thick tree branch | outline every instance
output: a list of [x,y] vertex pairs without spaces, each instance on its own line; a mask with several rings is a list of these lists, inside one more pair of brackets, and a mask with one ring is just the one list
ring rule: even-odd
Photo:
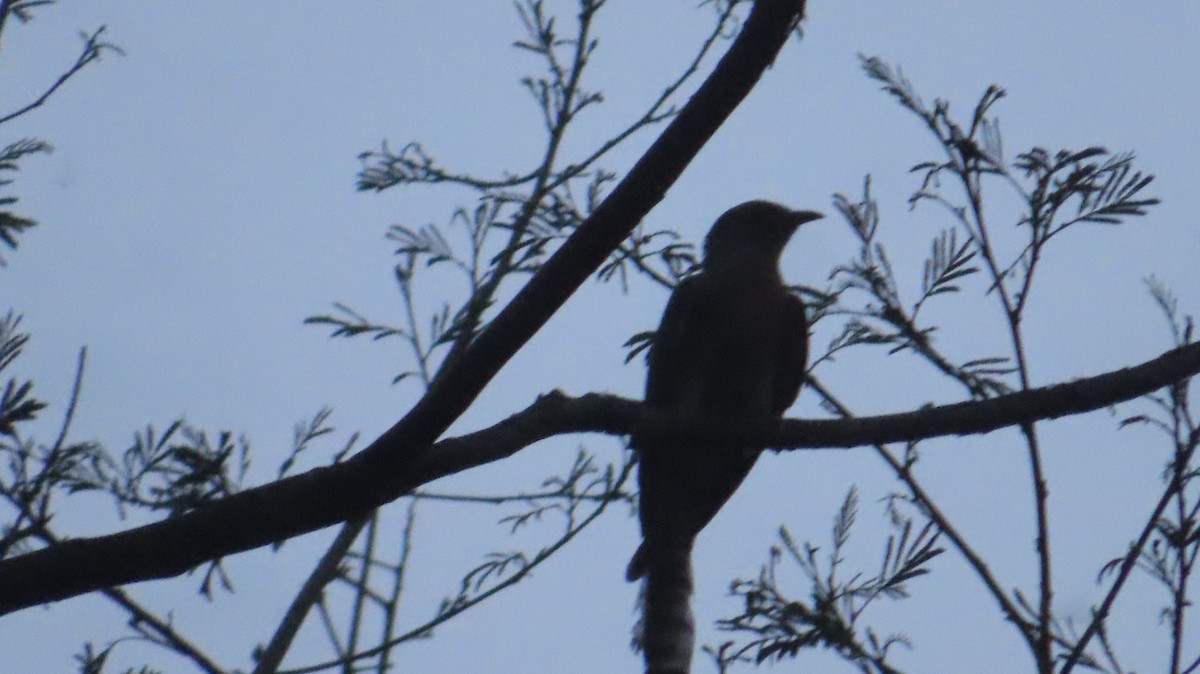
[[170,520],[110,536],[68,541],[48,549],[0,562],[0,614],[128,582],[177,575],[205,561],[282,540],[357,517],[422,485],[439,461],[433,443],[472,402],[491,379],[607,257],[663,196],[694,156],[746,96],[776,56],[803,12],[804,0],[756,0],[739,36],[698,91],[615,189],[438,380],[409,413],[352,460],[243,492]]
[[417,459],[420,450],[433,442],[471,403],[498,371],[599,267],[661,198],[698,152],[755,85],[763,72],[774,60],[803,11],[804,0],[756,0],[740,34],[716,68],[667,128],[612,192],[462,354],[403,419],[363,453],[390,467]]
[[[611,395],[589,394],[575,399],[558,392],[542,396],[526,409],[489,428],[436,443],[405,471],[390,477],[407,491],[424,483],[510,456],[534,442],[560,434],[586,432],[626,435],[635,430],[643,434],[788,448],[840,448],[988,432],[1004,427],[1092,411],[1143,395],[1200,372],[1200,343],[1170,351],[1141,365],[1089,378],[980,401],[967,402],[899,414],[832,420],[786,420],[763,424],[708,419],[686,420],[644,411],[640,402]],[[314,471],[231,497],[197,513],[105,537],[75,540],[0,563],[0,614],[124,582],[174,575],[212,557],[196,557],[212,547],[203,527],[219,527],[226,539],[242,540],[257,534],[230,503],[252,495],[256,507],[308,507],[297,501],[313,483],[322,484],[344,468],[344,464]],[[225,518],[214,520],[213,511]]]

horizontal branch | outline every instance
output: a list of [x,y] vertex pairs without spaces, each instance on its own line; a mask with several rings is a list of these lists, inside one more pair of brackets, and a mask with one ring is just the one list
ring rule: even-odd
[[[608,394],[588,394],[575,399],[556,391],[539,397],[530,407],[488,428],[435,443],[404,471],[388,476],[397,497],[431,481],[502,459],[538,441],[558,435],[583,432],[725,442],[783,448],[840,448],[989,432],[999,428],[1096,410],[1141,396],[1200,372],[1200,344],[1191,344],[1137,366],[1089,378],[994,398],[881,416],[828,420],[781,420],[767,423],[712,419],[685,420],[646,410],[640,402]],[[311,495],[314,482],[344,499],[363,499],[354,482],[364,467],[357,458],[345,463],[318,469],[235,495],[180,517],[99,538],[69,540],[55,546],[0,562],[0,614],[118,584],[177,575],[205,561],[256,546],[244,544],[261,536],[256,527],[259,512],[281,512],[292,524],[277,540],[308,531],[303,526],[313,517]]]
[[528,445],[561,434],[588,432],[670,439],[675,442],[712,442],[787,449],[844,448],[984,433],[1007,427],[1093,411],[1144,395],[1200,372],[1200,344],[1192,344],[1166,353],[1146,363],[1097,376],[979,401],[971,401],[903,413],[845,419],[749,421],[711,418],[681,419],[644,409],[641,402],[607,394],[588,394],[574,399],[558,391],[542,396],[526,409],[489,428],[436,443],[420,469],[428,476],[448,475],[511,456]]

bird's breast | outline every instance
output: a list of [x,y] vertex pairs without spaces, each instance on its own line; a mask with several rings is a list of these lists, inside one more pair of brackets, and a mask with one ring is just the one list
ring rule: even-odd
[[692,329],[688,331],[684,352],[690,354],[687,381],[676,402],[688,412],[735,416],[768,414],[771,408],[775,369],[778,364],[783,301],[776,293],[732,288],[711,295],[696,306],[696,314],[689,323]]

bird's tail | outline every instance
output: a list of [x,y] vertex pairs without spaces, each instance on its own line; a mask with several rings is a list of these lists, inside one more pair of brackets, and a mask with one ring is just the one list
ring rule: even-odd
[[690,559],[692,546],[692,540],[679,540],[639,550],[639,560],[646,574],[641,591],[642,617],[635,629],[634,646],[643,650],[647,674],[688,674],[694,647],[694,623],[690,605],[693,583]]

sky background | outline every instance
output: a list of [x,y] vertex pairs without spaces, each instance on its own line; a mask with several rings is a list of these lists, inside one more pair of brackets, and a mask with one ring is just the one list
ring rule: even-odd
[[[33,339],[16,368],[50,402],[37,433],[48,442],[58,429],[80,346],[89,348],[89,365],[73,435],[122,451],[148,422],[161,429],[180,414],[199,427],[243,432],[256,448],[250,483],[269,481],[290,445],[293,424],[330,405],[338,432],[324,447],[331,454],[356,430],[371,439],[401,417],[420,391],[389,382],[408,362],[399,342],[329,341],[327,330],[301,323],[340,300],[383,322],[400,321],[387,226],[442,223],[471,196],[435,187],[356,193],[357,153],[418,138],[445,167],[482,175],[525,171],[541,156],[542,122],[518,80],[543,64],[511,46],[522,27],[510,3],[378,2],[203,3],[64,0],[6,28],[0,63],[4,113],[34,98],[75,59],[84,32],[107,24],[106,37],[125,49],[73,78],[46,106],[3,128],[5,144],[29,135],[51,141],[57,151],[22,161],[17,212],[40,221],[0,271],[0,307],[19,310]],[[877,55],[902,66],[927,101],[945,97],[964,118],[989,83],[1010,92],[997,108],[1009,158],[1031,146],[1136,150],[1138,167],[1159,176],[1150,191],[1164,203],[1122,227],[1078,227],[1051,245],[1025,325],[1035,385],[1136,365],[1170,347],[1169,334],[1142,281],[1152,273],[1176,292],[1185,311],[1200,308],[1200,241],[1193,212],[1200,162],[1198,4],[1063,0],[1053,3],[812,1],[802,43],[793,39],[761,83],[646,220],[697,241],[726,207],[756,197],[832,213],[832,194],[858,195],[864,175],[872,173],[891,259],[914,300],[930,240],[951,222],[934,208],[907,209],[906,197],[918,184],[907,168],[938,153],[920,124],[861,73],[856,54]],[[525,582],[400,651],[404,669],[429,672],[636,671],[637,661],[627,646],[636,588],[623,582],[623,569],[637,542],[636,520],[618,507]],[[1101,595],[1095,574],[1135,536],[1153,502],[1168,447],[1145,429],[1115,430],[1120,418],[1144,408],[1129,406],[1040,425],[1051,483],[1058,611],[1081,622]],[[897,486],[869,450],[792,453],[765,457],[738,496],[700,539],[696,555],[700,643],[720,642],[710,623],[739,609],[725,592],[729,578],[754,576],[781,523],[798,537],[826,546],[832,517],[852,483],[863,492],[853,558],[874,571],[882,544],[882,497]],[[503,371],[451,432],[493,424],[552,388],[640,395],[644,367],[623,364],[625,339],[656,324],[667,294],[639,280],[625,296],[616,284],[587,284]],[[1032,591],[1036,568],[1027,469],[1015,431],[924,444],[921,477],[1006,585]],[[711,10],[692,2],[611,0],[595,27],[599,44],[587,86],[606,93],[564,148],[576,157],[629,123],[688,62],[712,22]],[[165,614],[227,667],[249,669],[252,646],[266,640],[333,530],[226,560],[238,591],[207,603],[195,596],[198,576],[131,586],[132,595]],[[877,630],[906,632],[916,647],[896,662],[912,671],[1014,671],[1031,666],[1019,639],[960,560],[947,553],[904,604],[879,607]],[[422,622],[488,550],[551,540],[555,524],[514,542],[495,523],[508,510],[425,504],[420,510],[405,621]],[[71,655],[84,640],[101,644],[119,634],[124,616],[94,595],[8,616],[0,633],[6,670],[72,672]],[[961,392],[912,359],[862,350],[823,370],[823,380],[861,415],[960,400]],[[559,438],[434,486],[440,491],[505,492],[536,487],[545,476],[566,469],[581,443],[615,461],[623,450],[615,438]],[[1004,347],[1001,317],[978,280],[931,308],[927,320],[954,324],[938,333],[939,345],[962,361]],[[1139,577],[1116,607],[1114,638],[1131,670],[1163,669],[1167,630],[1157,622],[1163,589]],[[822,287],[831,268],[856,254],[849,228],[835,216],[804,228],[784,257],[785,278]],[[67,499],[56,525],[80,537],[125,528],[102,498]],[[132,645],[114,655],[113,672],[148,661],[168,671],[191,671],[178,659]],[[622,175],[658,131],[639,135],[603,163]],[[817,654],[775,668],[785,671],[851,671]],[[287,662],[300,665],[324,654],[317,632],[308,631]],[[810,392],[789,414],[821,416]],[[573,3],[547,3],[570,24]],[[833,335],[817,331],[817,349]]]

